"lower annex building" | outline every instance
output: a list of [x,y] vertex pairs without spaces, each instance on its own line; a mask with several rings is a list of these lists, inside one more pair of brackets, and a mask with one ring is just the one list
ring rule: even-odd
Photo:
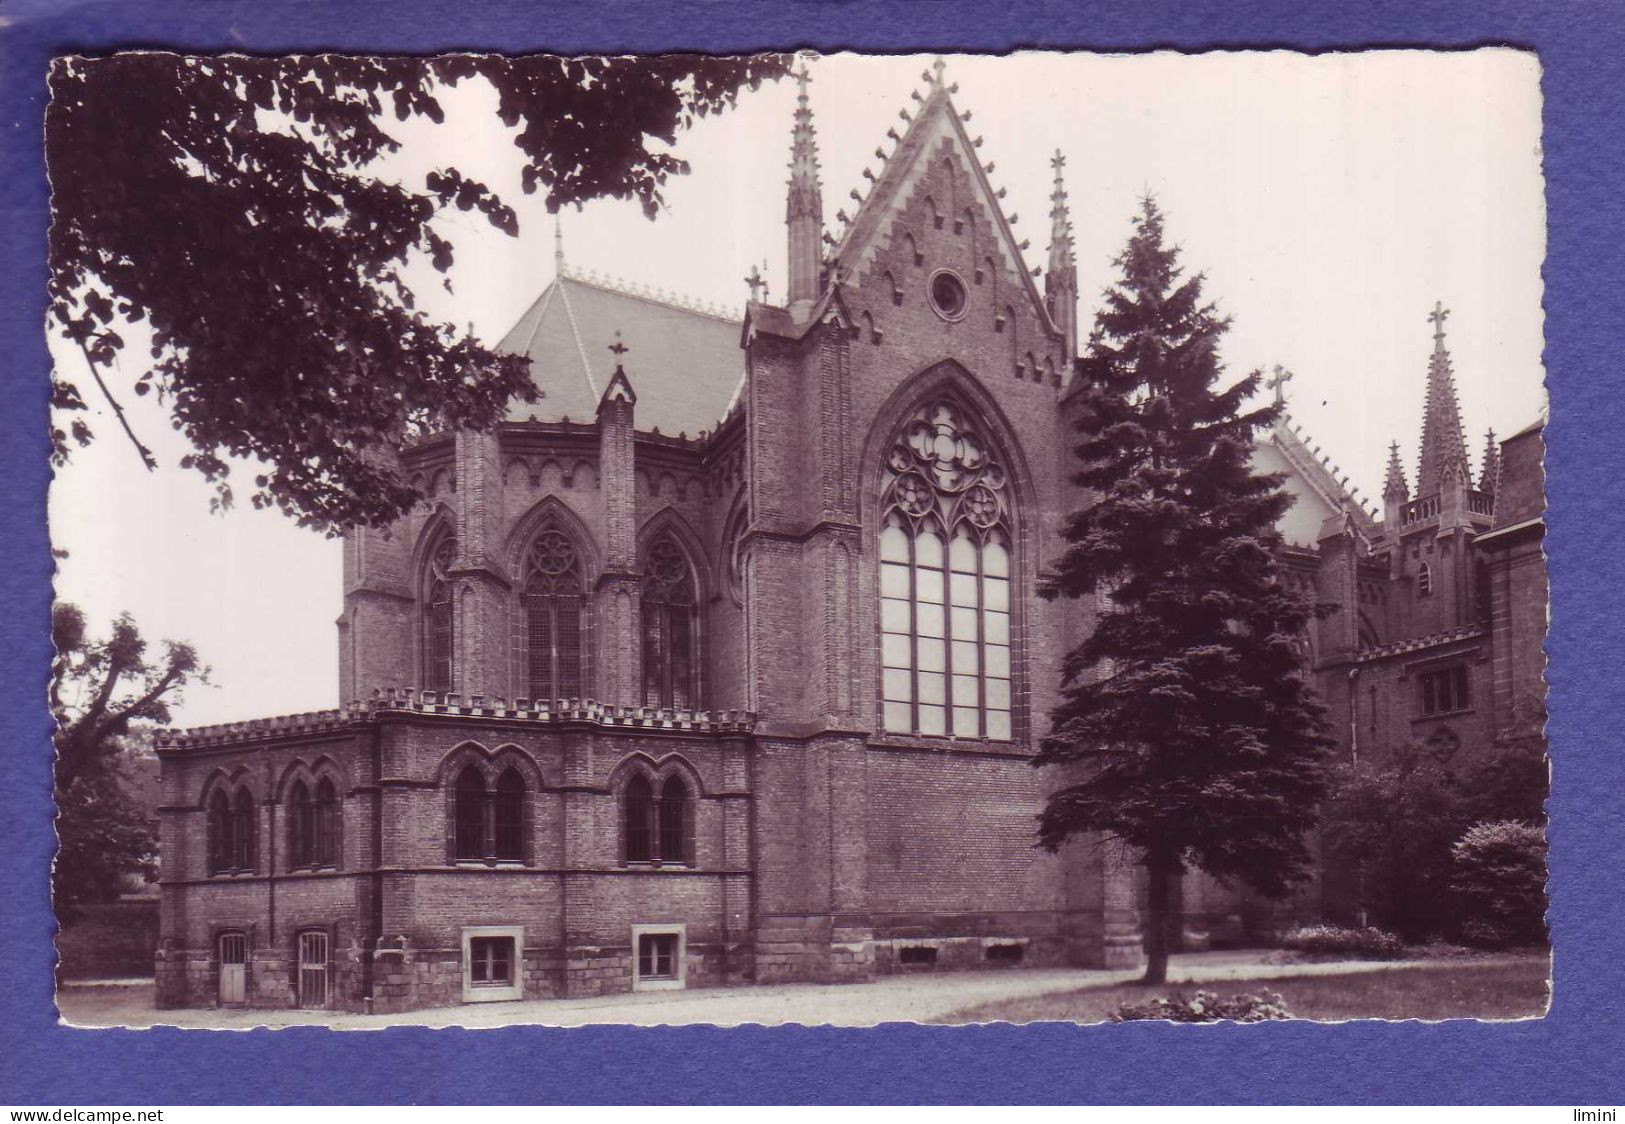
[[[1062,546],[1054,528],[1081,499],[1067,479],[1070,369],[1077,350],[1077,283],[1058,153],[1048,268],[1037,286],[938,70],[874,187],[826,254],[815,135],[804,83],[794,125],[787,209],[789,290],[781,307],[754,290],[743,319],[577,273],[565,265],[502,344],[531,358],[543,397],[491,432],[437,434],[398,451],[429,500],[390,529],[346,537],[338,710],[164,734],[159,1005],[311,1006],[386,1011],[452,1003],[790,980],[859,980],[887,972],[1021,964],[1133,965],[1141,954],[1133,859],[1080,843],[1053,857],[1033,848],[1034,817],[1052,780],[1029,764],[1087,606],[1043,604],[1032,590]],[[1291,573],[1343,607],[1305,640],[1349,753],[1414,742],[1474,744],[1539,684],[1544,615],[1538,429],[1498,446],[1472,489],[1441,334],[1435,346],[1417,498],[1391,469],[1386,519],[1370,517],[1288,422],[1259,444],[1260,467],[1286,473],[1298,501],[1282,525]],[[1183,890],[1187,942],[1254,938],[1281,918],[1244,895],[1192,876]]]

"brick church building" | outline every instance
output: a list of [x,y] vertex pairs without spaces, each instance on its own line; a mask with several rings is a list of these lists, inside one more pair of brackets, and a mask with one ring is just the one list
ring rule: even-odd
[[[743,319],[560,268],[502,345],[530,357],[543,396],[488,433],[441,433],[396,452],[428,500],[396,525],[346,536],[338,710],[163,734],[162,925],[157,967],[160,1006],[231,1004],[393,1010],[452,1003],[791,980],[861,980],[881,973],[1021,964],[1131,966],[1141,955],[1133,857],[1079,842],[1055,857],[1034,849],[1035,815],[1054,780],[1029,764],[1057,693],[1059,660],[1089,624],[1088,606],[1038,601],[1037,578],[1064,547],[1055,528],[1083,499],[1069,482],[1069,375],[1078,347],[1077,281],[1058,154],[1047,270],[1030,272],[938,69],[917,112],[838,240],[826,237],[815,133],[804,82],[795,116],[787,207],[788,288],[778,305],[755,286]],[[1538,429],[1495,446],[1472,488],[1442,333],[1428,375],[1427,424],[1415,499],[1395,460],[1382,521],[1366,513],[1289,422],[1259,444],[1260,467],[1286,473],[1298,502],[1282,526],[1291,573],[1343,608],[1305,639],[1349,754],[1406,744],[1477,746],[1540,681],[1544,616]],[[1182,898],[1189,941],[1255,938],[1274,916],[1237,892],[1191,877]]]

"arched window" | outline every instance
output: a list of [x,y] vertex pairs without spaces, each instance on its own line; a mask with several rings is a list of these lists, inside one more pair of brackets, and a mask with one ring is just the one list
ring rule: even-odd
[[509,767],[498,777],[492,808],[492,852],[497,860],[522,861],[524,857],[524,820],[525,786],[523,779],[515,768]]
[[624,857],[627,862],[648,862],[654,859],[654,837],[653,824],[654,801],[652,788],[648,779],[639,772],[628,780],[623,796],[624,808]]
[[629,778],[623,792],[623,859],[630,863],[683,864],[691,862],[691,829],[693,821],[690,789],[681,776],[670,774],[662,781],[653,781],[641,771]]
[[483,775],[474,765],[468,765],[458,776],[455,793],[455,857],[460,860],[482,860],[486,857],[485,840],[485,805],[486,787]]
[[1432,589],[1432,581],[1431,568],[1428,562],[1424,561],[1420,563],[1417,588],[1419,595],[1426,596],[1431,595]]
[[680,776],[672,775],[667,778],[661,788],[658,809],[658,841],[657,858],[664,862],[688,862],[688,789]]
[[455,828],[454,833],[455,859],[459,861],[525,862],[525,806],[526,784],[518,769],[510,766],[499,775],[494,788],[488,788],[483,773],[470,763],[458,775],[454,797]]
[[657,539],[647,552],[642,588],[642,610],[644,702],[647,706],[686,709],[696,705],[695,674],[697,662],[696,598],[693,572],[683,551],[669,534]]
[[290,868],[301,868],[313,865],[314,855],[315,817],[309,790],[304,780],[295,783],[290,791],[287,803],[288,859]]
[[1006,474],[988,445],[951,402],[937,401],[913,415],[888,455],[880,535],[883,727],[889,732],[1009,740],[1012,736],[1011,643],[1011,520]]
[[452,583],[448,577],[457,553],[456,539],[448,535],[442,538],[431,554],[424,586],[424,685],[427,690],[450,691],[453,686],[453,665],[454,623]]
[[313,818],[314,826],[312,852],[312,864],[318,867],[337,866],[339,851],[339,816],[336,789],[331,779],[324,776],[317,784],[313,808]]
[[255,835],[256,821],[253,799],[246,787],[237,791],[231,814],[230,847],[230,863],[232,871],[245,872],[254,870],[256,856]]
[[210,874],[222,873],[231,869],[231,811],[230,800],[223,789],[217,788],[210,799],[207,816],[207,840],[208,870]]
[[528,697],[549,700],[581,697],[585,678],[583,652],[584,576],[579,554],[570,539],[557,529],[547,529],[537,536],[526,555],[522,593],[528,651]]

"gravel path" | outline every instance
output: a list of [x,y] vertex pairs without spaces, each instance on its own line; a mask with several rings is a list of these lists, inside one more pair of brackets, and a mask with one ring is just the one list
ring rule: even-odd
[[[338,1029],[366,1030],[401,1025],[480,1028],[520,1025],[566,1027],[599,1024],[650,1026],[677,1025],[825,1025],[861,1027],[887,1022],[918,1022],[989,1001],[1020,998],[1090,987],[1106,987],[1135,980],[1139,972],[1060,968],[885,976],[865,984],[796,984],[615,995],[595,998],[516,1001],[430,1009],[390,1015],[362,1015],[292,1010],[154,1010],[150,982],[119,981],[64,985],[57,995],[63,1023],[81,1027],[162,1026],[226,1029],[323,1025]],[[1219,983],[1229,979],[1361,973],[1399,968],[1460,968],[1461,960],[1273,962],[1281,954],[1264,951],[1228,951],[1177,955],[1170,962],[1169,985]],[[1476,958],[1472,963],[1511,962],[1517,958]]]

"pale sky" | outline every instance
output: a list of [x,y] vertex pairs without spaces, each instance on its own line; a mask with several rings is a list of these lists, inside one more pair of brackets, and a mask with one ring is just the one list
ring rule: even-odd
[[[1006,198],[1031,267],[1046,264],[1051,153],[1065,152],[1085,335],[1144,189],[1157,193],[1188,270],[1207,272],[1208,294],[1233,321],[1222,355],[1237,378],[1255,366],[1287,366],[1291,414],[1370,501],[1379,503],[1389,440],[1397,438],[1413,479],[1435,299],[1452,309],[1447,328],[1475,472],[1488,427],[1505,436],[1536,419],[1544,407],[1540,268],[1544,253],[1538,64],[1530,53],[1487,49],[1468,53],[1374,52],[1307,57],[1287,52],[1120,56],[1031,53],[1000,57],[948,56],[947,76]],[[239,468],[239,508],[211,516],[209,486],[174,464],[186,451],[155,404],[124,394],[132,422],[166,467],[149,475],[104,407],[92,419],[100,439],[59,473],[50,499],[53,545],[70,553],[58,571],[57,596],[82,604],[96,627],[128,609],[150,639],[189,639],[214,670],[215,687],[192,689],[176,716],[184,726],[336,706],[340,547],[277,514],[247,508],[253,467]],[[751,265],[764,266],[774,301],[784,294],[784,195],[794,84],[784,82],[742,95],[737,110],[701,122],[676,143],[694,173],[667,186],[668,209],[652,224],[634,203],[597,202],[562,219],[570,265],[739,308]],[[553,277],[553,225],[542,197],[520,193],[519,159],[487,88],[467,84],[448,96],[446,125],[386,123],[406,144],[391,166],[419,185],[424,169],[452,164],[493,186],[519,209],[521,236],[505,237],[474,215],[452,212],[439,227],[458,248],[451,295],[428,269],[414,274],[423,306],[494,343]],[[931,56],[817,58],[811,95],[822,158],[826,226],[857,207],[849,196],[906,107]],[[117,385],[129,388],[146,348],[133,337]],[[52,344],[67,374],[89,383],[77,352]]]

